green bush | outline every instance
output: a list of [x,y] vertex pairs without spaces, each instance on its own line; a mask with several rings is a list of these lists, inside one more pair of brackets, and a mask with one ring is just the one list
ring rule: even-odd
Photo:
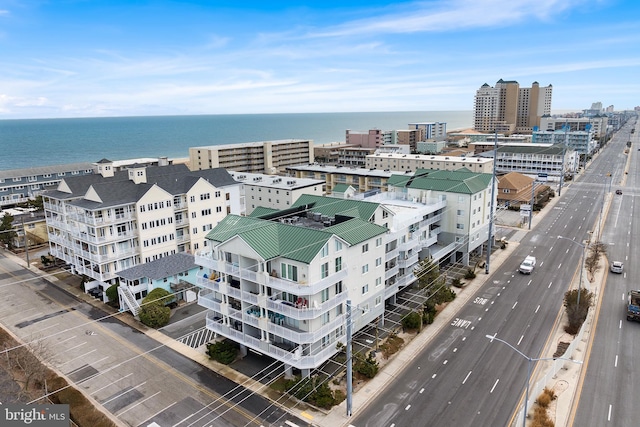
[[335,392],[331,390],[326,381],[321,382],[317,377],[311,378],[296,378],[285,381],[285,388],[289,394],[293,395],[298,399],[309,403],[321,408],[328,409],[338,404],[344,400],[344,394],[340,392]]
[[173,294],[172,294],[164,289],[160,288],[155,288],[143,299],[142,304],[143,305],[154,302],[158,302],[165,305],[171,302]]
[[237,344],[232,341],[226,339],[221,341],[209,344],[207,344],[207,353],[210,358],[220,363],[227,365],[231,363],[237,358],[238,348]]
[[464,284],[460,279],[461,278],[454,278],[453,280],[452,278],[451,286],[453,286],[457,288],[461,288]]
[[371,352],[368,356],[365,360],[360,356],[355,358],[354,369],[355,371],[368,378],[373,378],[377,373],[379,369],[378,363]]
[[421,316],[420,314],[413,312],[411,312],[402,318],[402,321],[401,321],[403,329],[414,330],[419,328],[422,321]]
[[158,303],[151,303],[142,306],[138,314],[141,322],[147,326],[153,328],[159,328],[164,326],[168,324],[170,317],[171,310],[167,307]]
[[119,285],[115,284],[107,288],[105,292],[108,299],[109,306],[110,305],[118,307],[119,303],[118,293],[117,289]]
[[476,276],[476,274],[474,270],[475,269],[469,268],[465,274],[464,278],[470,280],[470,279],[474,279]]

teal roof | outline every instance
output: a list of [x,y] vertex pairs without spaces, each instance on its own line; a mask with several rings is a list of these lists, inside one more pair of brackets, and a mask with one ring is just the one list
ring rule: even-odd
[[233,215],[228,215],[215,227],[207,234],[206,238],[216,242],[224,242],[236,236],[242,239],[258,253],[265,260],[282,257],[306,263],[311,262],[316,255],[332,236],[333,232],[312,229],[265,220]]
[[331,232],[341,237],[351,245],[358,244],[379,235],[385,234],[387,232],[387,228],[360,219],[354,218],[324,229],[330,233]]
[[351,186],[347,184],[341,183],[335,184],[332,191],[336,193],[343,193],[347,191]]
[[278,209],[268,208],[269,207],[258,206],[247,216],[254,217],[259,217],[265,215],[271,214],[279,211]]
[[337,214],[355,217],[363,220],[368,221],[372,218],[375,212],[380,205],[379,203],[368,202],[360,200],[332,198],[312,195],[301,195],[291,207],[296,207],[309,205],[308,211],[321,213],[332,218]]
[[440,170],[418,169],[413,176],[401,175],[392,175],[387,183],[396,187],[402,187],[425,190],[429,190],[465,194],[475,194],[489,187],[492,179],[492,174],[470,172],[466,167],[455,171]]

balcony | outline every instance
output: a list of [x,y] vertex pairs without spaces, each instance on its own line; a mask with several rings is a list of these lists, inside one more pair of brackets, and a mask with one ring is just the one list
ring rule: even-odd
[[[269,342],[261,340],[257,338],[234,329],[229,326],[224,324],[220,318],[207,314],[206,323],[207,328],[219,334],[253,349],[258,352],[265,354],[277,360],[299,369],[313,369],[320,366],[337,352],[335,345],[328,345],[318,352],[312,355],[302,355],[299,348],[288,351],[277,346]],[[340,336],[337,341],[345,342],[345,336]]]
[[419,256],[417,252],[416,254],[404,257],[405,258],[399,258],[398,260],[398,264],[400,268],[404,268],[405,269],[410,267],[414,265],[419,261]]
[[269,322],[267,328],[268,332],[283,338],[289,341],[294,342],[299,344],[308,343],[310,344],[320,340],[322,337],[327,335],[345,323],[345,315],[340,315],[330,322],[315,331],[309,332],[305,332],[290,328],[286,326],[282,326]]
[[299,308],[288,302],[277,299],[266,299],[266,305],[267,309],[294,319],[301,320],[306,320],[316,318],[339,305],[347,300],[347,292],[343,292],[315,307]]
[[385,270],[385,280],[387,280],[398,274],[399,270],[399,268],[398,264],[397,264],[392,267]]
[[214,260],[211,256],[211,251],[203,251],[195,254],[195,263],[215,271],[236,276],[249,281],[262,285],[268,286],[278,290],[300,294],[315,294],[341,280],[347,277],[348,274],[346,262],[342,262],[342,270],[331,274],[325,278],[310,284],[301,281],[295,282],[271,276],[266,273],[242,268],[235,264],[220,260]]
[[110,224],[128,222],[136,220],[134,213],[128,212],[123,213],[97,217],[95,216],[84,214],[85,213],[72,212],[67,215],[68,218],[74,221],[82,224],[91,226],[98,227]]

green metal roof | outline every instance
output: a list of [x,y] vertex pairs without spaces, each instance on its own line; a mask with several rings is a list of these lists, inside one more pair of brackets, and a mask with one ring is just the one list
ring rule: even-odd
[[333,233],[324,230],[317,230],[265,220],[233,215],[228,215],[215,227],[207,234],[206,238],[216,242],[224,242],[236,236],[242,239],[258,253],[263,259],[268,260],[279,256],[298,261],[308,263],[312,260],[331,237]]
[[418,189],[465,194],[474,194],[483,190],[490,186],[492,178],[492,174],[470,172],[468,169],[464,168],[455,171],[418,169],[412,177],[404,175],[395,175],[390,178],[389,183],[391,185],[391,178],[398,177],[394,181],[394,186]]
[[332,191],[338,193],[343,193],[347,191],[351,186],[347,184],[343,183],[339,183],[335,185],[334,186]]
[[341,237],[351,245],[354,245],[365,241],[379,235],[385,234],[388,230],[386,228],[357,218],[354,218],[324,229],[330,233],[331,232]]
[[271,208],[261,206],[257,206],[248,216],[256,218],[265,215],[271,214],[279,211],[279,210]]
[[333,218],[336,214],[356,217],[361,219],[367,221],[372,217],[377,209],[381,205],[378,203],[369,202],[358,200],[333,198],[311,195],[301,195],[291,207],[297,207],[307,205],[311,206],[307,209],[312,212],[317,212]]

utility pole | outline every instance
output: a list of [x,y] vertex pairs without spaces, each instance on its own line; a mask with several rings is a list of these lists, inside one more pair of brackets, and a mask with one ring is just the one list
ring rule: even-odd
[[25,254],[26,256],[26,268],[30,270],[30,263],[28,249],[28,239],[26,229],[24,225],[24,217],[22,214],[21,219],[21,223],[24,235]]

